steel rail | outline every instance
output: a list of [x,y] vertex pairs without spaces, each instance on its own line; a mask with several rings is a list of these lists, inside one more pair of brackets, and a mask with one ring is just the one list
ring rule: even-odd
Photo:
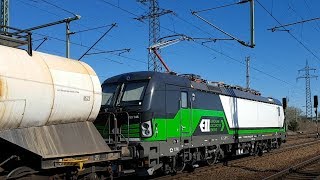
[[[294,149],[298,147],[307,147],[305,146],[316,144],[320,142],[320,140],[316,140],[314,141],[291,146],[283,147],[278,149],[274,149],[274,150],[268,153],[264,154],[265,155],[270,156],[284,152]],[[249,156],[245,157],[241,156],[243,157],[235,157],[228,163],[227,167],[232,165],[245,163],[257,158],[259,158],[259,156]],[[224,167],[226,166],[222,163],[225,161],[220,161],[219,163],[209,166],[203,166],[195,169],[195,171],[191,173],[196,174],[203,172],[205,172],[212,169],[219,169]],[[185,173],[183,172],[181,173],[177,173],[176,175],[172,176],[173,175],[168,175],[156,177],[152,178],[155,180],[170,179],[177,179],[181,177],[185,177],[186,175],[193,176],[189,173]]]
[[295,172],[298,170],[303,168],[315,162],[320,160],[320,155],[317,156],[302,162],[298,164],[281,171],[268,177],[263,179],[264,180],[269,180],[278,179],[285,176]]

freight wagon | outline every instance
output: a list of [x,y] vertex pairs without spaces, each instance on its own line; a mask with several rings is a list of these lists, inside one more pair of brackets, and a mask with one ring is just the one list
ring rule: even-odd
[[100,110],[101,102],[101,84],[96,74],[92,68],[85,63],[43,53],[33,51],[32,56],[23,50],[0,45],[0,178],[15,179],[33,174],[44,176],[51,176],[55,175],[63,177],[93,177],[100,172],[107,172],[110,167],[107,162],[119,159],[121,153],[110,149],[93,124]]

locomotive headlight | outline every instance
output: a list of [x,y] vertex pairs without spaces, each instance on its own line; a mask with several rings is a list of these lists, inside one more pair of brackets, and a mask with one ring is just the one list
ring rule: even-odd
[[148,129],[150,127],[148,123],[143,123],[142,126],[143,128]]
[[144,122],[141,124],[142,136],[145,137],[151,137],[152,135],[151,121],[148,121]]
[[149,135],[150,133],[151,132],[147,129],[143,132],[145,132],[145,135]]

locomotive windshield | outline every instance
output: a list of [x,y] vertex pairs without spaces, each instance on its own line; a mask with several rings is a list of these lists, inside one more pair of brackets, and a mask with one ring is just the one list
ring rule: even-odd
[[137,83],[130,83],[126,85],[123,96],[121,100],[121,102],[136,101],[141,101],[143,97],[143,93],[145,88],[147,84],[147,82],[139,82]]
[[102,105],[107,106],[114,106],[112,105],[119,106],[138,105],[142,105],[142,102],[145,90],[147,86],[148,82],[144,81],[141,81],[137,82],[133,82],[118,84],[105,84],[103,87],[102,92]]
[[115,95],[116,90],[118,85],[106,85],[108,86],[104,86],[102,90],[102,105],[109,106],[111,106]]

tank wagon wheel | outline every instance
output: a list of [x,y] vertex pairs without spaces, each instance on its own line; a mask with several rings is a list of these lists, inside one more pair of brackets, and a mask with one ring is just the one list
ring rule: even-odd
[[20,167],[19,167],[13,170],[7,175],[7,179],[15,179],[25,177],[29,175],[31,175],[36,173],[38,172],[28,167],[24,166]]

